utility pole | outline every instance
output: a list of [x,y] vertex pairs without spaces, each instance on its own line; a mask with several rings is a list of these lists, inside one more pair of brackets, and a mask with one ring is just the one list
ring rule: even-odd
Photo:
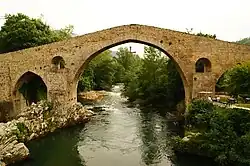
[[129,52],[133,54],[137,52],[136,51],[132,52],[132,47],[130,45],[129,50]]

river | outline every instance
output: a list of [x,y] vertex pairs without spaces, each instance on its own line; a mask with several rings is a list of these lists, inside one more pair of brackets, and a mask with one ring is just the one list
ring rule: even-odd
[[175,134],[176,128],[176,123],[170,121],[157,113],[147,112],[134,107],[129,107],[126,103],[126,98],[121,96],[121,86],[114,86],[112,92],[107,92],[107,96],[101,101],[94,105],[104,107],[104,111],[98,112],[96,116],[93,117],[91,121],[84,125],[79,125],[65,129],[61,129],[40,139],[32,141],[27,145],[31,154],[29,159],[12,165],[13,166],[202,166],[209,166],[214,164],[208,160],[193,156],[179,156],[171,157],[173,154],[170,141],[171,136]]

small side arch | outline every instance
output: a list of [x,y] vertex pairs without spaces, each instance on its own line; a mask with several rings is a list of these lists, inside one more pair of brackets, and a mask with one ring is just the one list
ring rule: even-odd
[[62,59],[64,58],[60,56],[57,56],[53,57],[53,58],[51,62],[52,63],[52,67],[54,70],[63,69],[64,69],[66,64],[64,59]]
[[195,64],[195,70],[198,74],[199,73],[211,72],[212,68],[212,66],[210,60],[206,58],[201,58],[197,60]]
[[33,103],[36,103],[41,100],[46,100],[47,98],[47,87],[43,79],[38,75],[32,72],[28,71],[29,72],[25,72],[17,81],[13,90],[13,100],[14,112],[21,111]]

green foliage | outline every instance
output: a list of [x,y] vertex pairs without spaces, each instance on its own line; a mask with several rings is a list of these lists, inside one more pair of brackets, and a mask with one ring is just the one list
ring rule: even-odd
[[204,34],[201,32],[200,32],[195,35],[200,36],[201,36],[209,38],[216,39],[216,35],[214,34],[215,35],[208,34]]
[[210,115],[213,110],[213,105],[212,103],[205,100],[195,100],[190,104],[188,106],[186,116],[186,120],[187,124],[193,127],[201,129],[207,128],[209,123],[210,117]]
[[93,89],[94,83],[94,72],[92,67],[90,63],[87,68],[86,68],[81,76],[79,81],[78,84],[78,92],[88,91]]
[[238,41],[236,42],[240,44],[245,44],[250,45],[250,37],[242,39]]
[[167,56],[162,55],[160,51],[152,47],[144,47],[144,58],[137,61],[135,61],[138,67],[134,67],[125,74],[125,87],[124,94],[132,101],[136,99],[140,99],[144,100],[146,104],[160,105],[164,105],[166,104],[171,107],[176,106],[177,102],[184,99],[184,91],[181,79],[179,74],[175,67],[174,63],[166,57]]
[[227,71],[219,80],[217,84],[217,90],[223,90],[236,97],[241,94],[250,94],[250,64],[248,63],[240,65],[239,65]]
[[9,14],[5,16],[6,20],[0,31],[0,53],[4,53],[23,49],[37,46],[54,42],[66,39],[70,37],[72,33],[73,27],[69,26],[63,29],[59,30],[53,30],[40,19],[37,19],[31,18],[23,14],[19,13],[15,15],[13,15]]
[[[187,115],[188,119],[193,119],[188,121],[187,120],[187,125],[192,127],[186,128],[200,133],[186,136],[188,140],[177,138],[175,140],[174,149],[179,151],[203,155],[214,158],[220,165],[250,165],[250,161],[249,157],[250,153],[250,114],[248,110],[238,109],[229,109],[212,106],[210,103],[203,101],[196,100],[191,103],[188,108],[191,113]],[[206,124],[206,128],[200,128],[200,123],[202,119],[205,120],[201,123]]]
[[152,47],[144,47],[144,58],[141,58],[137,55],[130,52],[128,48],[119,48],[118,52],[116,57],[112,58],[110,51],[106,51],[102,53],[93,59],[89,64],[82,75],[79,81],[78,86],[78,92],[86,91],[91,89],[100,90],[110,90],[112,86],[117,83],[124,83],[124,89],[122,94],[126,96],[130,101],[134,101],[138,99],[143,100],[145,104],[154,104],[152,105],[175,107],[178,102],[184,99],[184,90],[181,78],[177,70],[173,61],[172,61],[164,55],[162,55],[160,51]]
[[190,29],[190,31],[187,27],[186,29],[186,33],[190,34],[194,34],[198,36],[201,36],[209,38],[216,39],[216,34],[212,35],[210,34],[206,34],[201,32],[197,33],[198,34],[193,33],[193,28]]
[[78,83],[78,92],[87,91],[92,89],[97,90],[110,90],[115,81],[115,77],[117,66],[116,60],[112,58],[111,53],[110,51],[105,51],[99,55],[92,60],[88,65],[83,74],[82,74]]
[[115,57],[118,66],[116,67],[120,69],[117,70],[116,78],[116,82],[120,83],[122,82],[126,84],[127,83],[131,82],[131,79],[135,78],[133,77],[140,68],[141,63],[141,59],[138,55],[131,53],[127,47],[122,47],[120,48],[119,48],[117,53],[117,57]]
[[14,132],[14,133],[17,137],[19,142],[25,142],[26,140],[26,136],[28,135],[29,131],[27,127],[24,123],[19,122],[15,125],[17,126],[17,131]]
[[110,90],[111,89],[115,78],[114,77],[116,64],[114,60],[111,56],[111,52],[109,51],[105,51],[107,52],[104,52],[95,59],[93,63],[94,71],[94,89],[98,90],[102,90],[102,89],[106,90]]

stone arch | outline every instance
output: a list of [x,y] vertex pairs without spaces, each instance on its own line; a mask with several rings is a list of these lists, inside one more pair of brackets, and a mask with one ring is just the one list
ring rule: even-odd
[[51,62],[52,64],[52,69],[57,70],[65,68],[65,64],[66,65],[64,58],[63,60],[63,57],[59,56],[54,56],[56,57],[53,57]]
[[14,113],[18,111],[21,111],[34,102],[34,103],[38,102],[41,98],[47,99],[48,89],[47,91],[47,86],[42,78],[38,75],[30,71],[23,73],[22,75],[17,81],[14,88],[13,89],[12,95],[13,97],[13,101]]
[[78,81],[81,75],[84,71],[84,69],[91,60],[99,54],[104,51],[116,46],[123,44],[132,42],[135,43],[144,44],[156,48],[168,56],[174,62],[177,69],[181,77],[185,92],[185,97],[186,103],[190,101],[191,96],[188,82],[183,71],[180,66],[177,62],[175,58],[166,51],[162,45],[161,45],[163,41],[159,41],[159,44],[156,44],[152,42],[143,40],[139,40],[138,38],[136,39],[127,39],[116,42],[111,43],[104,46],[100,46],[97,50],[88,55],[85,60],[81,63],[80,67],[79,67],[74,75],[73,82],[72,81],[73,85],[71,91],[75,92],[74,93],[72,98],[76,99],[75,98],[77,91]]
[[197,60],[195,64],[195,70],[198,74],[199,73],[211,72],[212,68],[212,66],[210,60],[206,58],[201,58]]

